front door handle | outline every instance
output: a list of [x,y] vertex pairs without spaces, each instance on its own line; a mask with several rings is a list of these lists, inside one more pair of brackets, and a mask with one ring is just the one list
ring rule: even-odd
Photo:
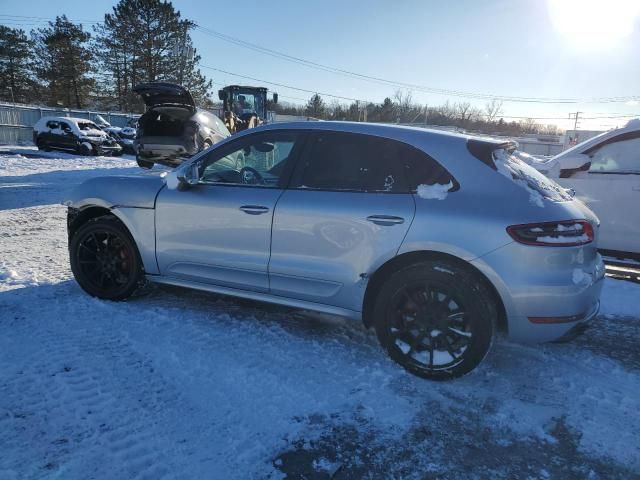
[[269,212],[269,208],[263,206],[251,205],[245,205],[240,207],[240,211],[241,210],[246,213],[252,215],[257,215]]
[[640,185],[638,186],[636,186],[632,187],[632,190],[635,191],[640,191]]
[[382,215],[373,215],[367,217],[367,221],[371,222],[378,225],[389,226],[404,223],[404,218],[396,216]]

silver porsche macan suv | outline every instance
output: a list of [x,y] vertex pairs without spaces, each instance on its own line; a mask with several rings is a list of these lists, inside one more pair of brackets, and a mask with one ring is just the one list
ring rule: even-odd
[[127,299],[144,280],[347,316],[374,328],[388,355],[410,372],[427,378],[444,379],[468,373],[483,360],[497,331],[504,331],[516,341],[548,341],[569,337],[597,314],[604,267],[596,248],[599,221],[592,212],[568,192],[516,158],[512,143],[415,128],[345,122],[307,122],[264,126],[228,138],[188,160],[175,171],[93,178],[76,189],[69,200],[68,226],[71,269],[81,287],[93,296],[113,300]]

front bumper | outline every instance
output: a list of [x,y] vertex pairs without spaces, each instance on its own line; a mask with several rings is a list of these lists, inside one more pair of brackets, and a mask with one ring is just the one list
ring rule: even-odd
[[93,144],[96,150],[99,155],[103,155],[118,154],[122,152],[122,147],[116,143],[113,145],[97,144]]

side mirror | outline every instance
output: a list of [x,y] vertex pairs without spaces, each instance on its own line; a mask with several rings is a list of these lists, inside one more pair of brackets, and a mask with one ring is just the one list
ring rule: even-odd
[[168,189],[186,190],[199,183],[199,178],[200,162],[195,162],[180,166],[166,175],[165,180]]
[[226,92],[223,90],[219,90],[218,92],[218,96],[219,100],[224,101],[226,98]]
[[558,160],[560,169],[560,178],[568,178],[575,173],[588,170],[591,164],[591,159],[588,155],[580,153],[574,153]]
[[277,93],[273,93],[273,103],[277,104],[278,102],[278,95]]

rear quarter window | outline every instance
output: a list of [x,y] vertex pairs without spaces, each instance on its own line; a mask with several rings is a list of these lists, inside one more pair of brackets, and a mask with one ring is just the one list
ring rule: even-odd
[[498,173],[525,189],[529,194],[530,203],[540,207],[544,207],[543,199],[554,201],[567,201],[572,200],[573,196],[569,191],[544,175],[534,168],[523,161],[516,153],[516,145],[512,142],[500,143],[488,140],[470,139],[467,143],[468,150],[474,157]]
[[511,180],[525,189],[529,192],[530,203],[540,207],[544,207],[543,198],[556,202],[571,200],[573,197],[567,190],[532,167],[524,162],[518,157],[514,155],[512,150],[501,148],[493,151],[492,156],[497,172]]

